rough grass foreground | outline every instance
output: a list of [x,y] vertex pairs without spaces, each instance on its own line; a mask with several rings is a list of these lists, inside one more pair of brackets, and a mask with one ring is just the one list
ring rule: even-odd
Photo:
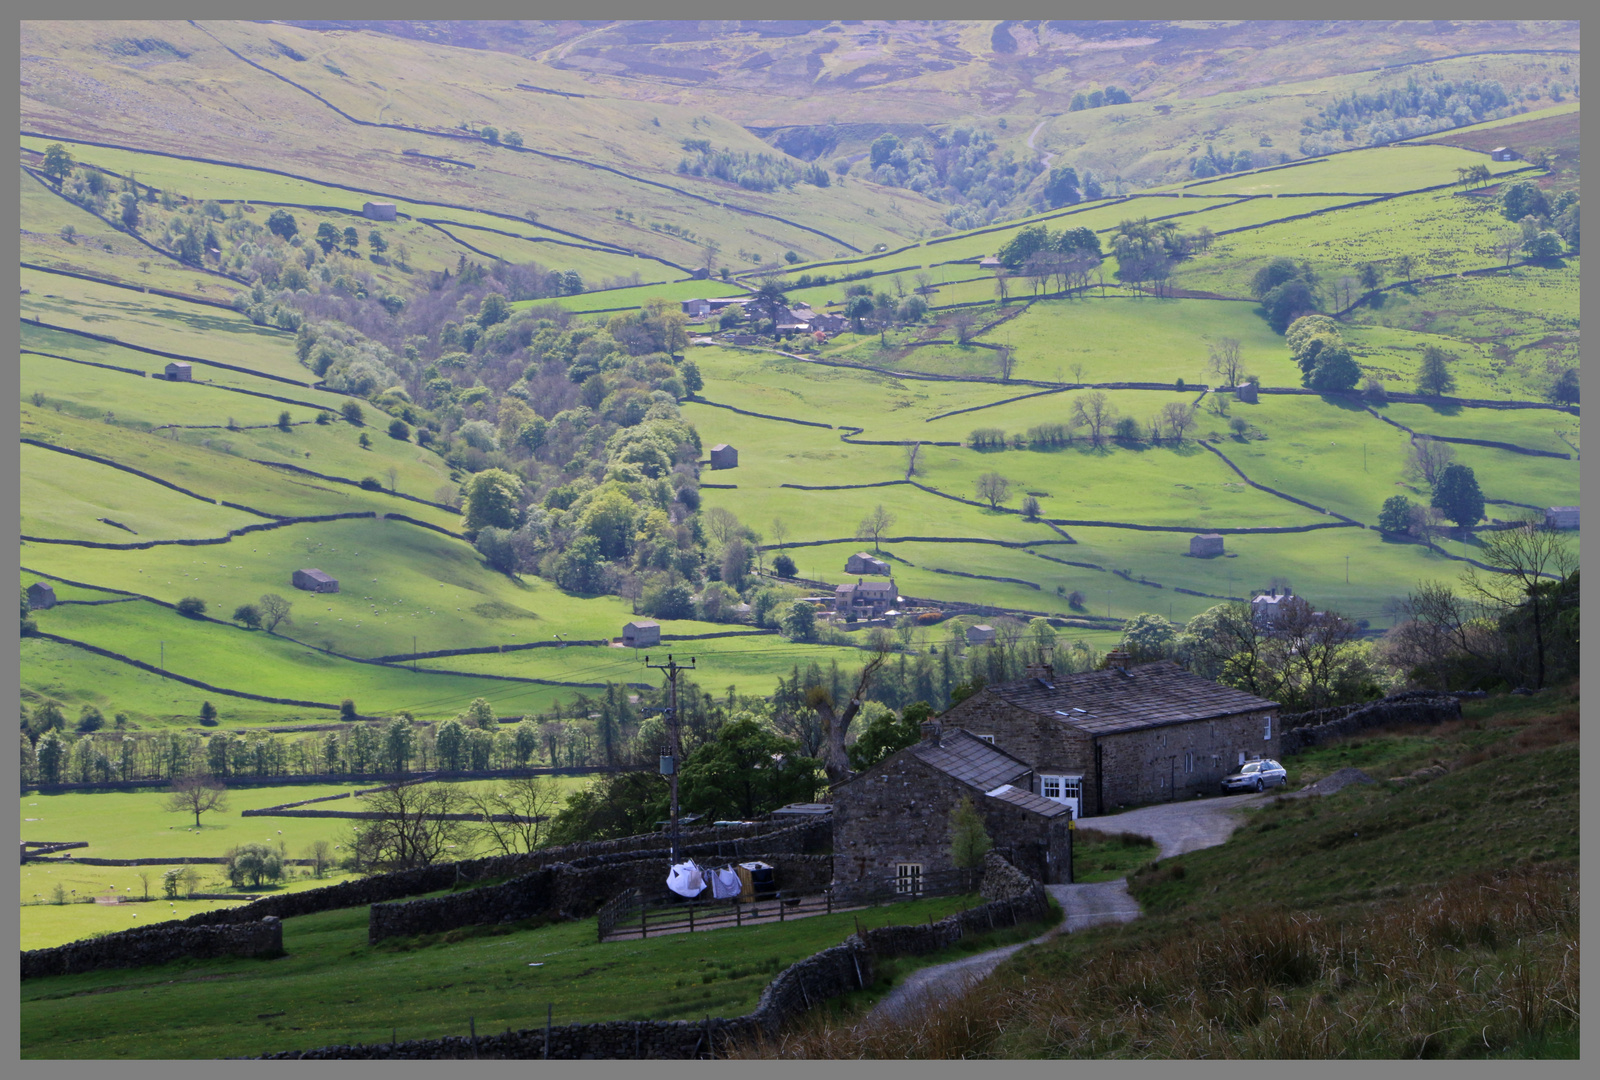
[[1271,1058],[1576,1057],[1579,1000],[1579,884],[1575,864],[1545,864],[1518,872],[1481,872],[1457,878],[1420,896],[1327,915],[1267,911],[1200,925],[1139,944],[1107,948],[1065,975],[1031,979],[1013,972],[938,1003],[911,1021],[831,1025],[820,1018],[752,1051],[752,1056],[815,1058],[1007,1058],[1030,1057]]

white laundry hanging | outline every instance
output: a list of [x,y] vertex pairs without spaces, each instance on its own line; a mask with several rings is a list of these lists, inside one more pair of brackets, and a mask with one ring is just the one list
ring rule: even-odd
[[671,867],[667,881],[668,888],[679,895],[690,898],[697,896],[705,887],[704,875],[700,868],[692,862],[686,862]]
[[742,889],[742,884],[738,875],[730,866],[714,871],[712,882],[712,894],[714,899],[723,899],[737,897]]

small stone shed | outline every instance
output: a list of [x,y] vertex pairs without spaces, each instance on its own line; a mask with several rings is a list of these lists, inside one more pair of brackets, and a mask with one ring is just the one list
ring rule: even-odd
[[713,470],[731,469],[738,467],[738,450],[732,446],[724,443],[713,446],[709,453],[710,465]]
[[966,640],[968,645],[975,645],[992,644],[996,639],[996,632],[995,628],[986,624],[980,624],[969,627],[966,633]]
[[833,788],[834,883],[891,879],[898,881],[956,869],[950,857],[951,812],[967,797],[982,816],[994,849],[1020,870],[1047,884],[1071,882],[1071,813],[1068,807],[1032,794],[1033,771],[1027,763],[968,732],[929,721],[922,726],[922,740]]
[[892,576],[892,570],[888,562],[864,552],[859,552],[849,556],[845,569],[846,574],[857,575]]
[[1195,676],[1171,661],[1132,665],[1120,654],[1113,654],[1111,668],[1056,678],[1049,666],[1038,666],[1030,678],[984,688],[941,715],[941,722],[993,740],[996,747],[1033,766],[1036,795],[1071,806],[1082,818],[1103,814],[1116,808],[1216,793],[1220,780],[1248,759],[1279,756],[1278,703]]
[[168,363],[165,367],[165,376],[168,381],[192,381],[192,365],[188,362],[176,361]]
[[1225,554],[1224,537],[1220,534],[1213,533],[1197,535],[1191,538],[1189,552],[1192,557],[1211,558]]
[[53,608],[58,602],[52,584],[44,582],[34,582],[28,586],[27,591],[28,606],[30,610],[40,610]]
[[308,568],[296,570],[293,574],[291,582],[294,588],[317,593],[339,593],[339,585],[336,579],[319,569]]
[[1576,506],[1553,506],[1546,509],[1544,523],[1547,528],[1556,529],[1580,529],[1580,508]]
[[1254,381],[1240,384],[1234,388],[1235,400],[1240,403],[1251,404],[1258,404],[1258,386]]
[[363,214],[368,219],[380,221],[393,221],[397,219],[397,209],[394,203],[373,202],[369,201],[364,203]]
[[625,647],[638,648],[658,646],[661,641],[660,624],[651,620],[635,620],[624,624],[622,635],[622,643]]
[[1490,152],[1491,159],[1498,162],[1505,162],[1517,160],[1520,156],[1514,149],[1504,146],[1493,148]]

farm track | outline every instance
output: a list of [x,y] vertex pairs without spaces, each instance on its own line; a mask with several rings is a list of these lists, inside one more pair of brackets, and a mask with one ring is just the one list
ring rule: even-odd
[[[658,188],[695,200],[739,213],[773,220],[827,239],[855,252],[861,250],[840,238],[813,227],[776,215],[705,196],[665,183],[633,175],[611,166],[528,147],[515,147],[499,144],[499,148],[610,173],[633,182]],[[395,124],[357,119],[314,91],[265,66],[247,58],[191,19],[187,21],[243,63],[275,78],[313,98],[349,122],[361,126],[391,129],[422,136],[444,138],[484,145],[481,137]]]

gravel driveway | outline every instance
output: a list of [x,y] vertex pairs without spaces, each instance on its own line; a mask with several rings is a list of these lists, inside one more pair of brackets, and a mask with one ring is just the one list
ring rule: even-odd
[[[1128,892],[1125,877],[1113,881],[1087,884],[1045,886],[1063,909],[1063,922],[1032,941],[1001,947],[955,961],[914,971],[873,1008],[868,1018],[911,1018],[937,999],[959,992],[988,975],[1000,962],[1028,944],[1038,944],[1064,933],[1113,922],[1129,922],[1140,914],[1138,904]],[[1152,836],[1164,858],[1224,843],[1239,824],[1239,810],[1274,798],[1279,791],[1226,796],[1150,806],[1110,816],[1090,819],[1085,826],[1110,832],[1127,831]]]

